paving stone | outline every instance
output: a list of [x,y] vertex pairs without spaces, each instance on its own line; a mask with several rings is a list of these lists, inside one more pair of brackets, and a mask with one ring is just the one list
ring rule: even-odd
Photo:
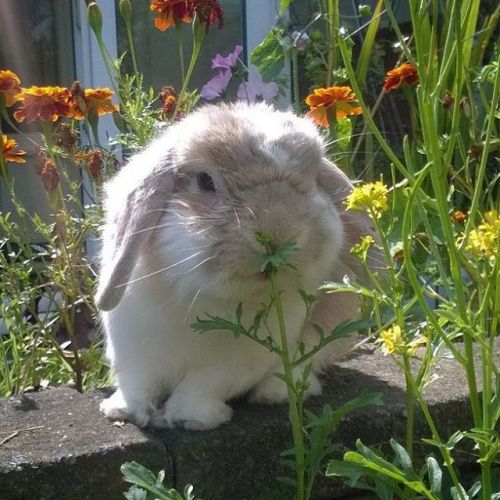
[[120,465],[127,460],[135,460],[156,470],[165,469],[168,475],[173,469],[172,460],[159,440],[132,425],[114,426],[99,414],[98,405],[103,396],[97,391],[82,395],[70,388],[61,388],[0,400],[0,453],[0,500],[24,500],[69,499],[88,500],[123,498],[123,491],[127,489],[120,472]]
[[[238,499],[243,500],[290,498],[290,490],[279,493],[282,488],[275,478],[291,474],[280,463],[280,452],[292,447],[286,405],[248,405],[242,400],[231,402],[235,415],[230,423],[208,432],[194,432],[179,430],[141,430],[129,423],[120,428],[106,420],[98,411],[98,403],[103,397],[102,391],[95,391],[82,395],[66,387],[29,394],[0,401],[0,500],[35,499],[108,499],[123,498],[123,491],[129,487],[123,483],[119,468],[124,461],[134,460],[157,472],[161,469],[165,470],[168,485],[181,489],[188,483],[194,484],[196,496],[208,500]],[[326,403],[334,408],[365,392],[382,392],[385,404],[356,410],[341,421],[331,441],[339,445],[338,457],[359,438],[366,444],[384,444],[392,437],[404,442],[406,420],[404,378],[399,369],[390,357],[385,357],[377,350],[365,348],[353,356],[334,365],[323,380],[324,394],[308,401],[308,410],[318,413]],[[465,374],[454,360],[442,359],[433,371],[437,378],[427,387],[425,395],[440,432],[445,440],[453,431],[471,428],[471,421]],[[319,500],[344,497],[353,499],[361,497],[360,493],[347,490],[340,480],[319,479],[314,497]],[[416,458],[427,452],[419,443],[418,437],[431,437],[418,411]],[[470,453],[457,457],[464,469],[472,465]]]

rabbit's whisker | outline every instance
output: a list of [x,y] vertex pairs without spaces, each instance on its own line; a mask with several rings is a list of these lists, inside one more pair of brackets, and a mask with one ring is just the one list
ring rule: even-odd
[[195,294],[192,301],[191,302],[189,307],[188,308],[184,321],[187,321],[189,314],[191,311],[195,303],[201,292],[201,286]]
[[148,278],[158,274],[162,273],[178,266],[183,263],[192,259],[196,257],[203,252],[199,251],[173,264],[161,269],[147,274],[134,279],[122,284],[115,286],[118,288],[125,287],[129,285]]

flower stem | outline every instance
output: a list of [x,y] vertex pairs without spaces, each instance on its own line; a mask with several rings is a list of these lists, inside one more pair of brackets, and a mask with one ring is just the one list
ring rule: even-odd
[[413,385],[410,379],[412,377],[408,354],[404,352],[403,357],[403,363],[405,375],[406,387],[406,410],[407,414],[406,423],[406,449],[411,459],[413,457],[414,435],[415,412],[414,409],[414,398]]
[[294,107],[296,113],[300,113],[300,97],[299,84],[298,63],[297,50],[294,46],[291,50],[292,58],[292,73],[293,95]]
[[130,50],[130,53],[132,61],[134,73],[137,76],[139,74],[137,62],[136,57],[135,48],[133,38],[132,28],[129,22],[126,25],[127,36]]
[[333,71],[336,65],[336,52],[337,42],[338,20],[338,3],[333,0],[328,0],[327,7],[327,20],[329,40],[328,49],[326,84],[327,87],[331,86]]
[[281,346],[281,356],[285,380],[286,378],[289,407],[290,421],[292,429],[295,455],[296,477],[296,500],[304,500],[305,455],[304,448],[304,441],[302,427],[302,421],[300,417],[300,403],[294,385],[293,371],[289,353],[286,332],[286,327],[280,294],[277,283],[275,273],[271,273],[270,277],[272,296],[272,301],[276,311],[278,322]]
[[172,119],[175,120],[181,104],[184,98],[187,89],[195,66],[199,56],[201,50],[202,42],[204,35],[203,27],[197,25],[197,20],[196,15],[193,21],[193,48],[191,57],[189,65],[186,74],[185,78],[183,80],[183,84],[177,100]]
[[184,51],[184,43],[183,23],[176,23],[175,27],[176,29],[177,42],[179,54],[179,58],[181,71],[182,80],[184,83],[186,76],[185,72]]

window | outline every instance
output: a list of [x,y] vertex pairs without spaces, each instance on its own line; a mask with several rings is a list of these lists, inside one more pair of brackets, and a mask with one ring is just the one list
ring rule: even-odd
[[[73,46],[73,35],[71,19],[71,4],[65,0],[2,0],[0,4],[0,31],[2,38],[0,45],[0,69],[10,69],[20,76],[23,86],[40,85],[70,85],[75,78]],[[28,211],[37,212],[42,216],[47,215],[49,209],[45,194],[38,178],[34,172],[33,167],[36,157],[36,148],[25,138],[2,122],[4,132],[17,141],[22,149],[28,152],[26,164],[13,164],[10,168],[10,173],[14,183],[17,195]],[[12,206],[4,185],[0,182],[0,210],[12,211]],[[36,126],[22,125],[23,131],[34,140],[38,137]],[[70,170],[70,175],[75,179],[80,173]]]

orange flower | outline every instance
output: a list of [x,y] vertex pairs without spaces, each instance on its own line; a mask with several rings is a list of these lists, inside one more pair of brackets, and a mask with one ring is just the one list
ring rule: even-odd
[[192,19],[188,11],[187,0],[152,0],[150,6],[150,10],[156,12],[157,14],[155,18],[155,25],[159,30],[164,31],[179,21],[190,23]]
[[44,154],[40,153],[38,160],[38,165],[35,166],[35,170],[36,174],[40,177],[43,184],[45,188],[49,193],[55,191],[59,183],[59,175],[57,169],[53,160],[49,158]]
[[24,163],[27,161],[21,156],[25,156],[26,152],[20,149],[16,150],[17,144],[14,139],[9,139],[6,135],[2,135],[2,149],[1,154],[4,160],[8,162],[19,163]]
[[463,223],[466,219],[466,214],[459,210],[455,210],[452,214],[451,217],[453,221],[459,223]]
[[408,85],[414,85],[418,83],[419,79],[418,74],[416,68],[412,64],[408,63],[404,63],[387,72],[385,77],[383,89],[387,93],[394,89],[397,89],[404,83]]
[[[112,103],[111,98],[115,93],[110,89],[106,88],[86,89],[81,92],[81,87],[79,85],[73,85],[71,95],[71,115],[78,120],[83,120],[90,113],[94,113],[97,115],[101,116],[107,113],[111,113],[118,110],[118,106]],[[78,92],[74,89],[79,89]]]
[[69,101],[70,93],[67,88],[59,87],[40,87],[34,86],[29,88],[23,88],[17,98],[17,100],[22,102],[22,106],[14,113],[14,117],[17,121],[22,122],[26,119],[29,123],[38,119],[44,121],[55,121],[62,116],[70,116],[70,110]]
[[358,115],[362,113],[361,107],[357,106],[356,97],[349,86],[332,86],[334,87],[316,89],[307,97],[305,102],[309,105],[310,110],[306,115],[313,119],[318,125],[325,127],[329,127],[328,110],[335,111],[337,119],[342,119],[352,115]]
[[94,180],[99,180],[102,175],[103,167],[103,153],[99,150],[92,150],[89,154],[89,159],[87,164],[88,170],[90,174]]
[[20,80],[17,75],[13,72],[9,70],[0,70],[0,94],[3,94],[5,102],[6,107],[12,106],[16,102],[16,98],[20,91]]

